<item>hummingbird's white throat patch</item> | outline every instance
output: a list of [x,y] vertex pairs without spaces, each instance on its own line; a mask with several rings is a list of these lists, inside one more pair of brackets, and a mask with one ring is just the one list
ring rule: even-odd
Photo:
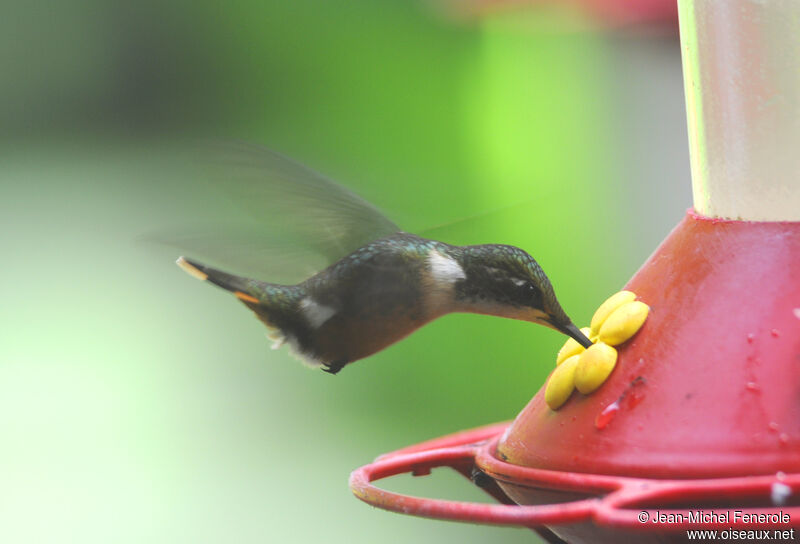
[[313,328],[318,328],[328,320],[336,313],[335,309],[325,305],[319,304],[310,297],[305,297],[300,302],[300,307],[303,314],[311,325]]
[[429,253],[427,259],[428,269],[423,275],[425,299],[425,305],[430,316],[437,316],[447,312],[452,306],[456,280],[466,279],[466,274],[458,262],[453,258],[443,254],[436,249],[432,249]]
[[439,284],[446,283],[452,283],[460,279],[465,279],[466,277],[463,269],[457,261],[451,257],[444,255],[434,248],[429,252],[428,261],[431,274],[435,283]]

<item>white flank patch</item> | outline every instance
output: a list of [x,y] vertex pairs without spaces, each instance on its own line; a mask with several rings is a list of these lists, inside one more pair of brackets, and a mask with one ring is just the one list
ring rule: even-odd
[[285,336],[278,328],[270,328],[267,336],[273,343],[270,349],[276,350],[287,344],[289,345],[289,354],[298,360],[306,366],[314,368],[322,366],[323,362],[318,360],[310,354],[302,351],[296,338],[291,335]]
[[272,350],[277,350],[286,343],[286,339],[282,332],[276,328],[270,328],[266,336],[274,343],[270,346]]
[[318,303],[309,297],[306,297],[300,301],[300,308],[312,327],[318,328],[333,316],[336,312],[336,310],[330,307]]
[[287,339],[289,346],[289,354],[301,362],[305,366],[313,368],[317,368],[323,365],[323,362],[317,359],[309,353],[302,350],[296,338],[290,335]]
[[446,283],[452,283],[460,279],[466,279],[464,271],[456,260],[448,256],[444,255],[435,249],[432,249],[429,254],[428,260],[430,271],[435,283],[441,284]]

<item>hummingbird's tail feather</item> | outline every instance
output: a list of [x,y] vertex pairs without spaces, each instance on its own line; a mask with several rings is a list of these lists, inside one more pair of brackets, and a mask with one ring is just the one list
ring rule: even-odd
[[[294,287],[267,283],[227,273],[180,256],[175,263],[191,276],[203,281],[207,281],[233,293],[246,306],[255,313],[256,317],[267,327],[269,339],[273,341],[272,349],[277,349],[288,343],[290,348],[290,352],[308,366],[315,367],[326,365],[332,368],[331,372],[337,372],[343,366],[329,365],[317,357],[312,349],[300,341],[303,335],[292,315],[291,306],[295,304]],[[307,310],[313,313],[318,310]]]
[[238,298],[243,301],[255,304],[259,304],[259,299],[249,293],[251,290],[248,284],[252,281],[247,278],[227,273],[188,259],[182,256],[177,259],[176,264],[186,272],[192,276],[203,281],[207,281],[233,293]]

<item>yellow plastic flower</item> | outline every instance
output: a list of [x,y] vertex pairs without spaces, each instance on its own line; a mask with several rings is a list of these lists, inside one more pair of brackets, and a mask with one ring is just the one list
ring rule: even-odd
[[545,401],[552,410],[556,410],[567,401],[575,388],[574,376],[580,355],[573,355],[562,362],[552,373],[547,383],[545,390]]
[[585,349],[572,338],[568,339],[558,353],[556,360],[556,369],[549,378],[545,390],[545,401],[551,409],[556,410],[566,402],[576,387],[582,394],[590,394],[600,387],[612,373],[617,361],[617,350],[612,346],[618,346],[633,337],[643,325],[649,314],[649,306],[640,301],[636,301],[636,294],[630,291],[620,291],[607,299],[597,310],[592,318],[590,327],[580,329],[594,344]]

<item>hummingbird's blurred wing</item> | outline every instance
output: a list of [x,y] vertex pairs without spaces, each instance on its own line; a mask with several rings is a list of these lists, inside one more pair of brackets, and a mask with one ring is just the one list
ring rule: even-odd
[[211,166],[205,170],[211,185],[219,188],[246,216],[221,224],[159,237],[161,241],[180,248],[184,253],[239,273],[246,273],[267,281],[299,281],[372,241],[402,230],[371,204],[340,184],[278,153],[257,145],[234,142],[216,143],[206,150],[201,161]]
[[279,232],[271,231],[263,225],[246,219],[230,223],[216,223],[210,222],[163,230],[141,237],[147,242],[170,246],[181,255],[185,255],[226,271],[274,283],[293,284],[304,280],[330,264],[328,259],[310,247],[301,246],[298,242],[281,238]]
[[212,179],[222,184],[234,198],[253,218],[281,234],[281,240],[314,249],[331,263],[372,241],[399,231],[399,227],[386,217],[374,206],[340,184],[278,153],[256,145],[240,143],[217,144]]

